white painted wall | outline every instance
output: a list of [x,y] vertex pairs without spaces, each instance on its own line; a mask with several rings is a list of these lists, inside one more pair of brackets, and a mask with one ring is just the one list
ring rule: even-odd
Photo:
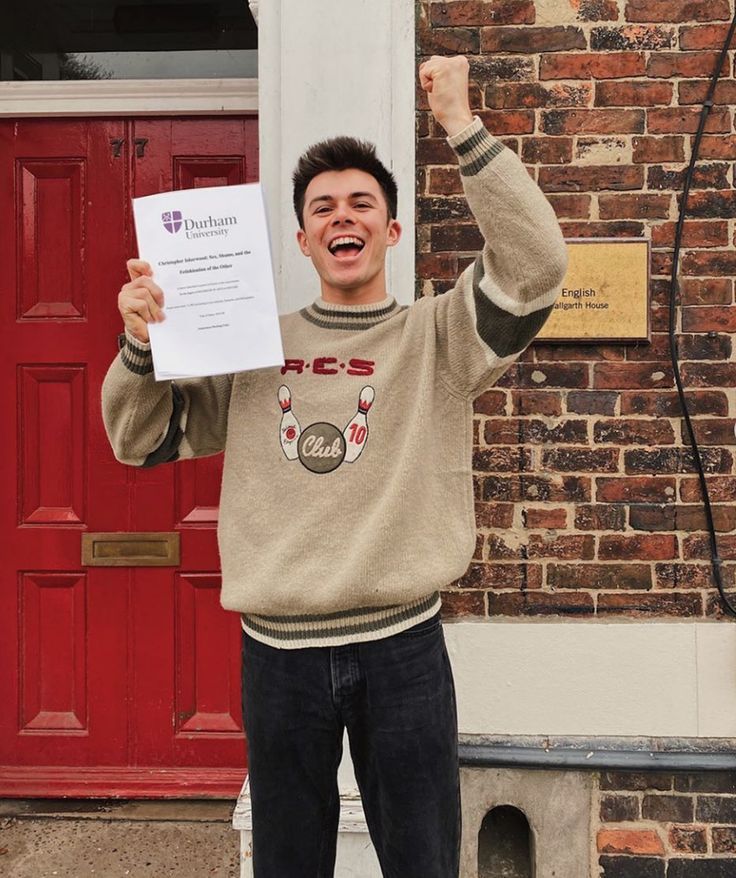
[[284,313],[305,306],[319,294],[318,282],[310,261],[298,251],[295,238],[297,225],[291,204],[291,174],[299,156],[311,143],[344,133],[376,143],[380,157],[396,176],[399,190],[399,218],[404,230],[403,239],[389,256],[388,289],[403,304],[413,301],[414,279],[414,131],[415,33],[413,0],[320,0],[319,4],[293,0],[262,0],[258,6],[259,46],[259,110],[261,179],[266,195],[280,312]]
[[456,683],[460,733],[502,735],[736,737],[736,626],[719,622],[668,622],[656,621],[577,622],[520,621],[478,622],[448,622],[444,629]]

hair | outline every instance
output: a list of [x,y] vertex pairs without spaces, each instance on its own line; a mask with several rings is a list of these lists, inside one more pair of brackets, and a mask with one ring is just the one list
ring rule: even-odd
[[322,141],[309,147],[300,157],[293,174],[293,204],[300,228],[304,227],[304,210],[305,192],[312,179],[323,172],[356,169],[363,171],[374,177],[381,187],[387,204],[389,218],[395,219],[397,215],[397,186],[393,175],[378,158],[373,144],[350,137],[342,136]]

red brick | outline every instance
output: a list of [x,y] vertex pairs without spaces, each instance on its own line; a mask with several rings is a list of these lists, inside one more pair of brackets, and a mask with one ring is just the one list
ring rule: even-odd
[[587,422],[582,420],[567,420],[557,421],[551,426],[538,419],[504,419],[488,419],[484,426],[484,435],[485,443],[489,445],[527,443],[535,444],[558,443],[578,443],[587,441]]
[[591,502],[591,481],[589,477],[573,476],[545,476],[524,474],[515,476],[484,476],[480,487],[482,500],[494,502],[514,502],[523,501],[546,502]]
[[[702,615],[702,597],[701,593],[682,592],[678,593],[648,593],[642,594],[630,592],[617,594],[599,594],[597,604],[597,611],[599,615],[615,614],[636,617],[657,616],[698,617]],[[679,816],[675,813],[672,818],[677,820],[688,819]],[[646,816],[646,820],[659,818]]]
[[700,218],[707,219],[736,217],[736,192],[729,190],[724,191],[692,191],[689,196],[687,213],[689,218]]
[[669,845],[672,851],[680,853],[707,853],[707,839],[705,827],[692,827],[675,825],[670,828],[668,835],[668,839]]
[[686,796],[670,796],[648,795],[643,797],[642,806],[642,816],[645,820],[649,819],[664,822],[692,822],[693,816],[694,801],[692,797]]
[[[729,29],[728,24],[722,25],[684,26],[680,28],[679,47],[682,50],[716,49],[720,50],[726,39]],[[736,41],[732,39],[730,49],[736,45]]]
[[688,307],[682,310],[682,327],[684,331],[693,332],[736,332],[736,309],[729,306],[703,306],[699,307]]
[[460,25],[533,24],[535,20],[535,6],[532,0],[498,0],[494,2],[481,2],[477,0],[448,0],[442,3],[431,3],[430,8],[430,19],[432,24],[438,27]]
[[433,226],[431,230],[431,247],[434,252],[450,251],[455,252],[475,252],[483,248],[483,238],[476,225],[452,224]]
[[[702,81],[682,81],[678,83],[678,105],[702,104],[706,98],[709,90],[709,83],[703,79]],[[721,106],[734,103],[736,99],[736,83],[732,80],[721,80],[717,85],[713,99],[716,106]]]
[[671,48],[675,45],[675,29],[654,25],[628,24],[623,26],[613,27],[600,27],[592,29],[590,39],[590,48],[598,51],[655,50]]
[[457,586],[461,588],[474,589],[505,589],[509,588],[518,589],[536,589],[541,586],[542,576],[542,570],[541,565],[529,565],[516,563],[472,563],[463,577],[457,581]]
[[684,138],[680,136],[672,136],[658,137],[641,136],[632,138],[633,154],[632,159],[633,163],[672,162],[681,162],[685,161],[684,152]]
[[603,771],[600,776],[600,789],[605,790],[640,791],[649,790],[670,791],[673,785],[673,775],[663,772]]
[[[736,501],[736,478],[727,476],[713,476],[705,478],[711,502],[729,502]],[[700,502],[702,500],[698,478],[683,479],[680,485],[680,496],[682,501],[688,503]]]
[[548,200],[552,206],[558,218],[589,218],[590,214],[591,196],[585,195],[549,194]]
[[[724,163],[699,164],[693,173],[691,184],[694,189],[704,189],[711,188],[721,190],[728,185],[729,164]],[[650,167],[647,172],[647,187],[652,190],[673,190],[680,191],[684,184],[685,171],[667,168],[655,165]]]
[[572,138],[563,138],[544,137],[542,138],[524,138],[522,144],[522,160],[528,164],[566,164],[572,162]]
[[[669,53],[658,53],[651,54],[646,69],[647,78],[701,77],[711,77],[719,56],[719,52]],[[728,75],[728,60],[724,60],[722,75]]]
[[564,535],[549,539],[537,534],[532,534],[529,538],[527,549],[527,555],[528,559],[547,558],[554,558],[562,560],[588,561],[593,559],[595,550],[595,537],[591,535]]
[[582,21],[617,21],[619,17],[619,6],[617,0],[578,0],[576,19]]
[[542,111],[540,130],[550,135],[579,134],[634,134],[643,133],[645,129],[645,109],[555,109]]
[[484,27],[481,32],[481,53],[507,52],[520,52],[534,54],[587,48],[586,38],[582,29],[575,27],[555,26],[557,27]]
[[480,82],[486,83],[492,79],[508,81],[536,81],[537,77],[535,71],[533,59],[525,56],[502,56],[485,56],[470,59],[471,69],[471,77],[475,78]]
[[515,539],[515,535],[511,534],[507,537],[496,533],[491,533],[486,536],[487,554],[489,561],[496,562],[504,561],[523,560],[526,556],[526,546],[520,543]]
[[665,388],[673,386],[674,381],[671,366],[662,364],[604,364],[594,364],[594,387],[604,389],[646,389]]
[[673,444],[675,440],[674,432],[670,423],[663,420],[629,419],[616,419],[599,421],[594,424],[594,442],[598,444],[607,443],[614,443],[619,445],[628,444],[662,445]]
[[[695,133],[699,126],[700,112],[697,107],[671,107],[669,108],[657,108],[647,110],[647,131],[651,134],[670,134]],[[731,133],[731,119],[728,107],[714,107],[708,117],[705,129],[707,133]]]
[[597,191],[610,189],[617,190],[629,190],[640,189],[643,185],[643,173],[641,168],[636,166],[615,165],[611,166],[540,167],[538,184],[543,191]]
[[580,363],[546,363],[523,363],[514,365],[499,379],[498,386],[536,389],[547,388],[586,388],[588,384],[588,368],[586,364]]
[[521,513],[523,526],[528,529],[564,529],[567,525],[567,510],[563,508],[522,508]]
[[676,536],[668,534],[637,535],[605,535],[601,537],[598,552],[599,560],[638,559],[636,560],[666,560],[676,558],[678,554],[678,541]]
[[619,450],[615,448],[609,449],[593,449],[586,447],[582,448],[557,448],[543,451],[542,465],[546,471],[557,472],[618,472],[618,466]]
[[[736,152],[736,135],[729,135],[727,136],[704,136],[701,140],[698,155],[700,159],[717,159],[732,160]],[[724,191],[723,195],[728,194],[728,191]],[[688,206],[691,202],[688,198]]]
[[486,617],[485,597],[484,592],[444,590],[441,592],[442,606],[442,615],[443,619],[461,618],[471,616]]
[[535,119],[533,110],[495,110],[491,109],[479,111],[478,115],[491,133],[497,136],[508,134],[532,134],[535,129]]
[[[711,556],[710,537],[705,534],[694,534],[686,537],[683,543],[683,558],[686,560],[708,560]],[[721,535],[718,540],[718,545],[719,555],[722,560],[728,561],[732,561],[736,560],[736,536],[730,535]]]
[[[675,520],[675,529],[681,531],[689,533],[708,530],[708,525],[704,508],[700,506],[677,506]],[[736,509],[732,506],[712,506],[711,510],[716,531],[722,533],[727,533],[736,530]]]
[[473,469],[482,472],[514,472],[530,470],[532,465],[531,449],[516,447],[495,447],[487,449],[476,449],[473,454]]
[[703,387],[736,387],[736,363],[683,363],[681,369],[681,376],[685,385]]
[[608,107],[628,107],[669,106],[672,100],[673,92],[673,84],[663,82],[644,82],[604,81],[596,83],[595,94],[595,106]]
[[417,42],[419,54],[424,56],[452,54],[477,54],[480,47],[480,35],[477,29],[462,27],[433,28],[418,20],[417,29]]
[[541,340],[534,343],[533,349],[536,361],[541,365],[547,363],[581,361],[585,362],[600,361],[623,361],[626,353],[620,344],[611,345],[599,344],[567,344],[563,345],[545,342]]
[[475,507],[476,525],[482,528],[497,528],[508,529],[513,526],[514,510],[514,505],[510,503],[477,503]]
[[596,479],[596,501],[601,502],[673,502],[675,498],[675,479],[661,476],[643,477],[629,477],[609,478],[603,477]]
[[512,415],[542,415],[555,417],[561,415],[562,407],[561,395],[559,392],[524,390],[518,391],[514,390],[511,395],[512,399]]
[[[680,244],[685,247],[722,247],[728,245],[728,226],[726,222],[708,221],[699,222],[690,218],[683,226],[683,233]],[[676,222],[658,224],[652,227],[652,247],[674,247]]]
[[[626,473],[654,473],[659,474],[674,473],[690,473],[695,471],[694,460],[691,449],[686,447],[676,447],[674,448],[661,448],[650,450],[637,449],[624,451],[624,467]],[[702,448],[701,457],[705,473],[722,472],[732,472],[733,458],[725,449],[717,448]]]
[[[662,252],[654,251],[651,256],[651,271],[653,275],[662,275],[671,276],[672,268],[672,254],[669,252]],[[651,313],[652,327],[657,331],[668,328],[669,323],[669,315],[664,307],[659,309],[652,309]],[[662,311],[662,318],[666,317],[661,326],[655,322],[656,310]]]
[[489,108],[503,109],[547,107],[578,107],[590,105],[593,93],[592,86],[588,83],[573,85],[564,83],[545,85],[538,83],[494,83],[487,87],[485,93],[486,104]]
[[733,281],[728,278],[683,278],[680,283],[680,302],[684,305],[706,305],[729,304],[733,301]]
[[639,817],[639,799],[635,796],[628,796],[610,795],[601,797],[599,816],[600,822],[613,822],[617,823],[621,822],[636,821]]
[[494,390],[490,390],[475,399],[473,406],[476,413],[487,415],[501,415],[506,414],[506,403],[507,399],[505,391]]
[[[712,565],[682,564],[655,564],[656,585],[657,589],[670,588],[705,589],[712,588],[714,583]],[[733,588],[736,583],[736,569],[732,566],[722,566],[722,571],[725,588]]]
[[710,333],[706,334],[684,334],[680,336],[679,350],[682,360],[730,360],[733,345],[731,334],[723,334]]
[[575,529],[580,530],[594,530],[621,531],[625,529],[626,523],[626,507],[610,504],[589,505],[583,504],[577,506],[575,510]]
[[554,589],[575,589],[598,590],[606,589],[641,590],[650,589],[652,584],[652,573],[649,565],[628,563],[620,564],[573,564],[567,565],[550,563],[547,568],[547,586]]
[[664,856],[664,844],[655,830],[600,829],[597,835],[597,848],[599,852],[608,853],[654,855]]
[[567,394],[566,404],[568,412],[578,414],[590,414],[613,415],[616,410],[616,404],[620,394],[614,392],[594,391],[574,391]]
[[490,616],[510,616],[593,615],[594,609],[592,596],[583,592],[573,592],[567,593],[561,592],[549,593],[535,592],[488,594]]
[[417,141],[416,150],[417,154],[416,156],[418,164],[456,164],[456,158],[452,149],[444,138],[421,138]]
[[736,272],[736,252],[727,250],[709,251],[710,252],[692,251],[685,252],[682,262],[682,270],[684,274],[702,276],[730,276]]
[[676,513],[674,505],[665,506],[643,505],[631,505],[629,516],[630,526],[633,530],[653,532],[660,531],[672,531],[676,529],[675,524]]
[[727,0],[708,0],[708,2],[699,2],[692,0],[627,0],[624,14],[627,21],[636,22],[671,22],[714,21],[727,19],[731,17],[730,6]]
[[573,223],[569,222],[560,224],[564,237],[568,239],[577,238],[621,238],[644,237],[644,226],[643,222],[619,221],[610,222],[597,222]]
[[[627,415],[636,414],[666,417],[677,417],[682,415],[682,411],[679,396],[674,392],[665,393],[650,392],[627,391],[621,394],[621,415]],[[691,414],[728,415],[728,400],[724,393],[715,391],[686,392],[685,396]]]
[[455,166],[450,168],[444,167],[433,167],[428,169],[429,174],[428,191],[431,193],[443,195],[456,195],[462,193],[462,180]]
[[[599,214],[601,219],[662,218],[669,218],[671,201],[671,196],[645,193],[613,195],[599,195]],[[654,226],[653,231],[660,227]]]
[[418,275],[423,278],[456,278],[458,273],[457,259],[453,254],[443,253],[425,253],[417,255],[416,270]]
[[[692,424],[698,444],[702,446],[723,446],[736,445],[736,437],[734,433],[734,427],[736,423],[733,419],[692,419]],[[682,426],[683,435],[686,435],[686,427],[683,421]]]
[[612,52],[607,54],[595,53],[559,53],[542,55],[540,61],[540,79],[616,79],[644,75],[646,64],[645,55],[639,52]]

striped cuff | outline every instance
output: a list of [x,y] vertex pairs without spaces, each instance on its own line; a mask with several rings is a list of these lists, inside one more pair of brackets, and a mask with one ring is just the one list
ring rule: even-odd
[[145,343],[140,341],[126,331],[119,338],[124,341],[120,349],[120,353],[122,362],[127,369],[135,374],[144,375],[153,372],[153,363],[150,343]]
[[463,176],[473,176],[478,173],[506,148],[502,142],[487,131],[480,118],[476,116],[473,122],[460,132],[452,137],[446,138],[449,144],[458,156],[460,171]]

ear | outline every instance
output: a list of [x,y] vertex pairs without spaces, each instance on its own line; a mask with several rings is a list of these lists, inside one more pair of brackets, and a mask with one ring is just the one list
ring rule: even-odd
[[311,254],[306,234],[304,230],[300,228],[297,232],[297,238],[298,244],[304,256],[310,257]]
[[402,228],[399,222],[395,219],[390,219],[387,231],[387,246],[391,247],[396,245],[400,240],[402,232]]

